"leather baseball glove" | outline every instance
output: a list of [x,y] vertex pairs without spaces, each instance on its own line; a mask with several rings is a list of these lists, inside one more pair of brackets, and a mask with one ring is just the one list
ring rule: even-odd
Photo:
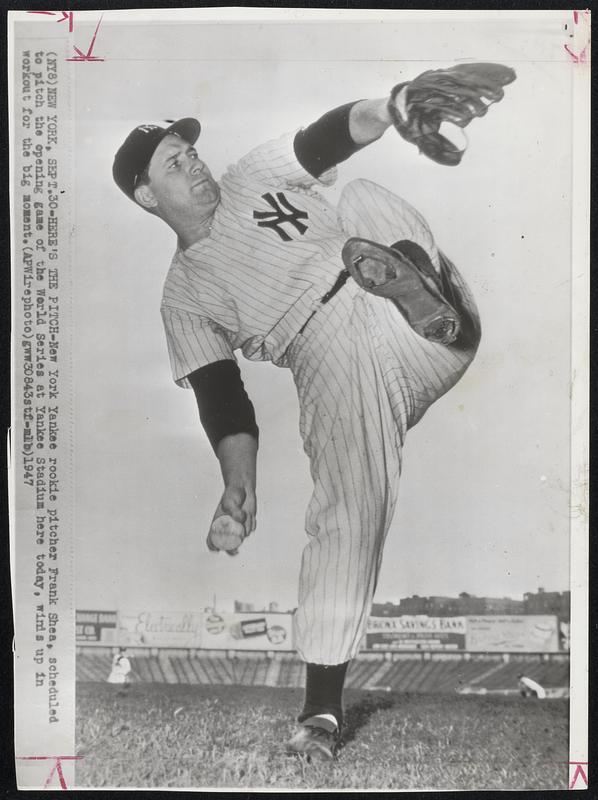
[[[437,163],[452,166],[459,164],[464,152],[438,131],[445,120],[463,128],[469,124],[473,118],[485,116],[490,104],[500,101],[504,95],[503,87],[516,79],[515,71],[505,65],[489,63],[458,64],[452,68],[426,71],[412,81],[398,84],[392,89],[388,107],[395,128],[405,140],[417,145],[420,151]],[[398,99],[398,95],[405,86],[407,91]]]

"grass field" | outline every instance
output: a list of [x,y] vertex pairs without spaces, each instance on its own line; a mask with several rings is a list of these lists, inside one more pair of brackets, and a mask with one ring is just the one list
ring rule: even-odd
[[293,720],[303,696],[300,690],[234,686],[132,685],[129,696],[117,697],[114,686],[96,683],[78,684],[77,711],[77,754],[84,756],[77,766],[78,787],[226,787],[305,790],[378,789],[403,790],[433,789],[452,790],[495,789],[543,790],[567,788],[567,755],[568,701],[525,701],[519,698],[386,693],[346,691],[346,733],[338,759],[332,763],[309,763],[303,758],[286,755],[283,745],[294,728]]

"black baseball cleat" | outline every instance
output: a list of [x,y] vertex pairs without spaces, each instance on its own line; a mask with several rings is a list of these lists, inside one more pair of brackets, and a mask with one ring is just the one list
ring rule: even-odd
[[359,285],[367,291],[392,301],[416,333],[428,340],[447,345],[453,343],[460,333],[461,323],[459,314],[444,295],[441,278],[436,272],[426,252],[416,243],[406,240],[396,243],[390,248],[366,239],[351,237],[345,244],[342,251],[342,259],[349,272]]
[[286,745],[286,749],[289,754],[304,755],[310,760],[331,761],[336,757],[339,744],[339,733],[338,728],[333,731],[326,730],[325,728],[315,725],[305,725],[305,723]]

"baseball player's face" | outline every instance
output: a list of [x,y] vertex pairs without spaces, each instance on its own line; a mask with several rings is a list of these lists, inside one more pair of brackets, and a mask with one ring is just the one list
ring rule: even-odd
[[151,159],[148,171],[150,181],[149,185],[157,202],[157,210],[165,212],[170,216],[180,209],[188,214],[190,209],[195,208],[200,216],[211,216],[220,199],[220,190],[204,162],[200,160],[194,147],[176,135],[168,135],[159,144]]

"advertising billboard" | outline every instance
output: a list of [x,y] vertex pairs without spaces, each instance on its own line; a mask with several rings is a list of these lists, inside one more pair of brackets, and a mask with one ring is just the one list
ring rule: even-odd
[[261,650],[289,651],[294,649],[292,630],[292,614],[287,614],[256,612],[228,613],[215,612],[203,612],[201,646],[206,649]]
[[555,652],[559,650],[559,633],[557,617],[552,615],[529,615],[495,616],[467,616],[467,626],[466,645],[468,650],[474,651],[531,652]]
[[125,611],[120,614],[119,645],[124,646],[138,646],[184,648],[196,648],[200,647],[201,614],[197,612],[162,612],[147,610],[139,611]]
[[76,642],[94,642],[110,644],[116,644],[116,637],[118,621],[118,613],[114,611],[82,610],[76,610]]
[[387,651],[410,650],[456,650],[465,648],[466,630],[465,617],[431,617],[423,615],[403,615],[395,617],[369,617],[365,640],[365,648],[369,650]]

